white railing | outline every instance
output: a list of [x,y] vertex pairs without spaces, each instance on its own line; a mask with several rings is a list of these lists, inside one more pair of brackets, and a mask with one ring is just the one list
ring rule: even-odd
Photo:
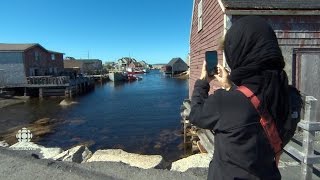
[[313,175],[313,172],[314,164],[319,164],[320,162],[320,155],[315,155],[314,152],[315,148],[314,147],[316,131],[320,131],[320,122],[316,122],[317,103],[317,99],[312,96],[307,96],[305,97],[304,106],[305,104],[304,113],[304,118],[299,122],[298,127],[300,127],[303,131],[303,135],[302,150],[300,151],[296,148],[289,144],[284,148],[285,151],[293,156],[301,162],[301,179],[306,180],[311,180]]

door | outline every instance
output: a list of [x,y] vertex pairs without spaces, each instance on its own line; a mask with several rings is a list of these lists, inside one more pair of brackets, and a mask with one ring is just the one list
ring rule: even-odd
[[317,104],[316,113],[316,120],[320,122],[320,67],[320,49],[296,49],[293,56],[294,57],[293,68],[293,84],[304,94],[302,95],[313,96],[318,100]]
[[34,69],[34,76],[39,76],[39,69]]

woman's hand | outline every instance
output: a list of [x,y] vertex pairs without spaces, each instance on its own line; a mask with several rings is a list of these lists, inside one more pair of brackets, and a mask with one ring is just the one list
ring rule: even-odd
[[204,61],[202,68],[201,74],[200,77],[201,80],[206,80],[210,83],[214,78],[215,77],[209,77],[206,69],[206,61]]
[[217,75],[214,75],[216,79],[220,82],[222,87],[228,91],[232,86],[232,82],[229,79],[229,73],[224,67],[219,64],[217,65],[218,73]]

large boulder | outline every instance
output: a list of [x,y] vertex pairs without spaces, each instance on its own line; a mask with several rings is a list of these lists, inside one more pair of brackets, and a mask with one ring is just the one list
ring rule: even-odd
[[19,142],[9,147],[10,149],[17,150],[25,150],[34,151],[34,154],[36,154],[40,157],[38,158],[47,159],[51,159],[56,156],[62,152],[62,149],[60,148],[47,148],[43,146],[35,144],[36,143],[30,142]]
[[73,104],[77,104],[78,103],[70,100],[63,99],[65,100],[62,100],[59,104],[59,105],[64,106],[69,106]]
[[10,145],[4,141],[0,141],[0,147],[8,147]]
[[171,170],[171,171],[175,171],[184,172],[191,168],[208,168],[209,166],[209,164],[212,159],[212,155],[210,155],[206,153],[200,153],[202,154],[197,154],[190,156],[186,158],[181,159],[172,163]]
[[105,161],[112,162],[120,162],[131,165],[132,166],[144,169],[147,169],[154,168],[162,166],[163,160],[162,156],[158,155],[144,155],[129,153],[124,151],[120,149],[110,149],[108,150],[99,150],[95,152],[92,156],[87,162]]
[[82,145],[78,146],[77,146],[63,152],[52,158],[55,160],[64,161],[66,161],[80,163],[85,162],[92,156],[92,152],[85,146]]

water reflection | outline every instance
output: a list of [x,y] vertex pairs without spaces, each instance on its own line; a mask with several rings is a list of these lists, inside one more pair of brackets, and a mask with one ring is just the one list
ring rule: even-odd
[[[68,148],[80,144],[84,144],[88,146],[94,151],[98,149],[111,148],[120,148],[130,152],[149,154],[161,154],[168,159],[177,159],[183,152],[178,147],[182,140],[179,134],[180,128],[180,106],[182,102],[188,95],[188,81],[163,77],[157,70],[150,73],[143,75],[143,80],[129,83],[116,83],[110,82],[103,84],[98,84],[94,91],[83,96],[72,99],[78,103],[63,108],[58,104],[64,99],[54,98],[46,99],[42,101],[34,99],[25,104],[12,106],[8,108],[0,109],[1,118],[0,123],[5,125],[0,127],[0,135],[4,136],[10,134],[9,129],[14,128],[18,129],[23,126],[31,127],[34,124],[38,127],[46,126],[44,122],[41,126],[37,120],[47,118],[47,125],[48,129],[47,133],[41,133],[37,135],[36,141],[40,144],[46,146],[58,146],[64,148]],[[35,131],[44,132],[47,131],[33,128],[32,133]]]

